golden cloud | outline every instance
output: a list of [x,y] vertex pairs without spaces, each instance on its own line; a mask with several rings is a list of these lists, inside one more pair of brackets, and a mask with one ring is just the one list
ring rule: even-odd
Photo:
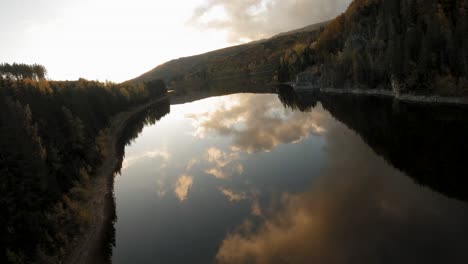
[[230,0],[207,0],[195,9],[192,17],[189,21],[190,25],[207,28],[227,30],[230,42],[242,42],[256,40],[270,37],[281,32],[289,31],[293,29],[304,27],[304,26],[329,20],[343,12],[352,0],[305,0],[285,1],[263,0],[234,1]]
[[468,209],[466,204],[449,199],[415,183],[408,177],[388,164],[384,159],[376,155],[355,133],[338,123],[329,123],[326,129],[328,163],[322,174],[307,191],[297,194],[284,194],[279,205],[271,209],[257,228],[252,228],[252,223],[229,234],[224,239],[216,256],[217,263],[325,263],[330,264],[353,263],[380,263],[388,261],[392,263],[460,263],[468,258],[466,247],[468,240]]
[[239,155],[235,152],[227,153],[217,148],[209,148],[207,151],[206,160],[210,163],[214,164],[214,167],[209,169],[205,170],[206,173],[211,175],[219,179],[226,179],[230,178],[234,175],[241,175],[243,172],[243,165],[239,161]]
[[193,184],[193,177],[191,176],[186,175],[182,175],[178,178],[174,192],[181,202],[187,199],[189,191]]
[[[262,96],[245,94],[231,96],[232,100],[236,101],[236,104],[231,104],[227,107],[220,106],[216,111],[212,111],[191,116],[195,123],[197,130],[196,135],[203,137],[208,133],[212,133],[219,136],[227,136],[232,137],[233,141],[232,150],[253,153],[263,151],[267,152],[272,150],[280,144],[297,143],[307,138],[311,134],[322,135],[326,133],[325,124],[322,123],[330,120],[329,113],[323,110],[320,106],[315,108],[311,113],[303,113],[284,108],[275,95],[264,95]],[[227,159],[219,154],[215,152],[211,154],[218,160],[222,161]]]
[[124,171],[138,162],[145,159],[150,159],[161,158],[164,162],[160,165],[163,166],[170,160],[171,156],[171,154],[166,150],[154,150],[150,151],[147,151],[142,154],[134,156],[130,156],[125,158],[122,163],[122,171]]
[[220,187],[219,190],[232,202],[238,202],[247,199],[248,197],[245,192],[236,192],[230,189]]

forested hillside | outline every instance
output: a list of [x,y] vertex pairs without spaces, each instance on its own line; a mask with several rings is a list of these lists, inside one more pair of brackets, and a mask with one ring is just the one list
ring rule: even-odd
[[137,83],[155,79],[163,79],[174,89],[181,91],[199,91],[199,87],[208,87],[218,80],[225,80],[231,77],[248,79],[257,74],[264,74],[263,79],[272,82],[280,82],[291,81],[299,73],[305,70],[308,81],[325,88],[352,89],[381,89],[392,90],[397,94],[403,93],[428,95],[435,94],[447,96],[468,96],[468,0],[354,0],[343,14],[331,21],[278,35],[272,38],[215,51],[200,55],[174,60],[159,66],[132,81]]
[[281,80],[289,80],[301,70],[308,68],[311,78],[323,87],[329,88],[394,89],[396,93],[441,94],[454,96],[468,95],[468,0],[354,0],[345,13],[333,20],[325,29],[317,41],[310,43],[300,56],[308,63],[295,67],[289,67],[292,63],[287,60],[282,61]]
[[86,189],[97,167],[108,153],[105,147],[108,140],[108,133],[106,129],[112,116],[125,109],[162,96],[166,91],[163,81],[156,81],[138,85],[103,83],[81,79],[77,81],[48,81],[44,79],[46,71],[44,67],[39,65],[30,66],[16,64],[0,68],[0,209],[2,213],[0,219],[0,262],[25,263],[36,259],[57,261],[48,257],[63,254],[63,248],[72,237],[79,233],[81,228],[86,225],[89,218],[86,208],[80,207],[80,201],[86,198]]
[[144,74],[130,81],[132,83],[139,83],[156,79],[163,79],[171,88],[181,92],[199,91],[213,86],[218,82],[225,82],[230,79],[241,78],[245,80],[251,79],[252,83],[267,83],[276,81],[281,58],[285,52],[295,53],[295,50],[302,50],[304,47],[303,43],[316,41],[323,27],[329,22],[325,22],[306,27],[301,29],[279,34],[269,39],[262,40],[218,50],[199,55],[177,59],[163,64]]

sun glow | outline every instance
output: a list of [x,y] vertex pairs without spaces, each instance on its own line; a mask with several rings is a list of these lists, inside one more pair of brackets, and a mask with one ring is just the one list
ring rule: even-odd
[[[45,65],[49,72],[49,78],[59,80],[84,78],[94,80],[121,82],[136,77],[160,64],[172,59],[204,52],[230,45],[226,41],[226,33],[221,30],[205,30],[193,27],[187,22],[192,15],[193,11],[202,1],[189,1],[183,0],[163,1],[142,0],[126,1],[122,0],[80,1],[31,1],[23,0],[16,3],[0,3],[0,30],[10,41],[1,43],[0,58],[6,62],[39,63]],[[17,12],[10,12],[15,9],[24,14],[18,16]],[[212,14],[218,19],[220,14]],[[15,21],[14,27],[9,19]]]
[[0,42],[0,62],[13,63],[41,64],[47,67],[50,79],[59,80],[75,80],[81,77],[91,80],[110,81],[118,82],[135,78],[159,65],[172,59],[199,54],[233,45],[269,37],[282,32],[331,19],[345,10],[351,0],[312,0],[290,1],[262,0],[237,1],[217,0],[174,0],[170,1],[150,0],[84,0],[80,1],[66,0],[20,0],[10,1],[2,0],[0,4],[0,32],[3,41]]

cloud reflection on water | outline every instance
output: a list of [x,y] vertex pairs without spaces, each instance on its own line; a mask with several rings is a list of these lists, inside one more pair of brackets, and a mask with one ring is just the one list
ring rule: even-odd
[[209,168],[205,170],[205,173],[209,174],[219,179],[228,179],[236,175],[241,175],[244,169],[242,165],[239,160],[239,154],[235,152],[227,153],[217,148],[212,147],[208,149],[207,153],[206,158],[209,164],[215,166]]
[[466,226],[468,219],[468,211],[462,203],[444,197],[416,184],[409,178],[390,166],[382,158],[377,156],[356,134],[337,122],[321,122],[325,125],[327,145],[325,150],[329,158],[327,166],[317,182],[306,192],[298,194],[283,194],[281,206],[267,215],[259,227],[252,230],[251,224],[225,236],[215,259],[220,263],[391,263],[460,263],[468,258],[468,230]]
[[182,202],[187,199],[189,191],[193,184],[193,177],[188,175],[182,175],[178,178],[175,189],[174,191],[180,201]]
[[247,194],[244,192],[236,192],[230,189],[221,187],[218,189],[228,198],[230,202],[238,202],[244,200],[248,198]]
[[194,122],[197,129],[196,134],[202,138],[209,134],[227,137],[231,137],[233,141],[232,150],[236,152],[256,153],[257,152],[270,152],[280,144],[295,143],[300,142],[305,139],[311,134],[322,135],[326,132],[325,128],[320,123],[326,119],[323,111],[314,111],[310,113],[295,112],[285,108],[279,103],[276,95],[264,96],[256,96],[252,94],[231,95],[231,100],[235,101],[235,104],[231,103],[229,107],[221,106],[215,111],[200,113],[189,116]]
[[262,210],[259,201],[259,191],[253,190],[253,189],[248,192],[240,191],[235,191],[231,189],[223,187],[219,187],[220,192],[231,202],[239,202],[245,200],[249,201],[251,205],[251,209],[250,211],[252,215],[257,216],[261,216],[262,214]]
[[154,150],[150,151],[147,151],[142,154],[133,156],[126,157],[123,161],[121,170],[124,171],[138,162],[145,159],[151,159],[160,158],[164,161],[163,162],[160,167],[164,167],[170,159],[171,158],[171,154],[166,150]]
[[[154,131],[146,130],[146,136],[153,139],[154,149],[170,149],[172,155],[165,168],[159,169],[163,158],[139,163],[116,182],[118,213],[116,259],[126,256],[125,262],[144,262],[151,258],[167,263],[212,263],[215,256],[218,263],[461,263],[468,258],[468,212],[465,204],[446,198],[416,184],[412,180],[390,166],[373,152],[355,133],[336,120],[318,104],[310,113],[302,113],[283,108],[276,95],[255,95],[243,94],[205,100],[173,108],[171,115],[159,122]],[[134,150],[146,150],[149,142],[141,139],[135,143]],[[156,183],[157,197],[155,193],[152,183]],[[359,108],[360,113],[370,108]]]

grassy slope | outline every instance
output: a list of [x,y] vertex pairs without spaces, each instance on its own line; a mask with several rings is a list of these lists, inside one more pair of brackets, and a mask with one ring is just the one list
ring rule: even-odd
[[158,79],[162,79],[176,89],[182,85],[197,83],[206,84],[207,82],[230,77],[242,77],[254,75],[258,73],[266,73],[266,78],[270,81],[275,78],[276,72],[280,64],[280,59],[286,51],[298,43],[301,43],[318,36],[319,32],[328,22],[324,22],[300,29],[279,34],[269,39],[257,41],[241,45],[226,48],[198,55],[176,59],[158,66],[152,70],[130,81],[138,83]]

